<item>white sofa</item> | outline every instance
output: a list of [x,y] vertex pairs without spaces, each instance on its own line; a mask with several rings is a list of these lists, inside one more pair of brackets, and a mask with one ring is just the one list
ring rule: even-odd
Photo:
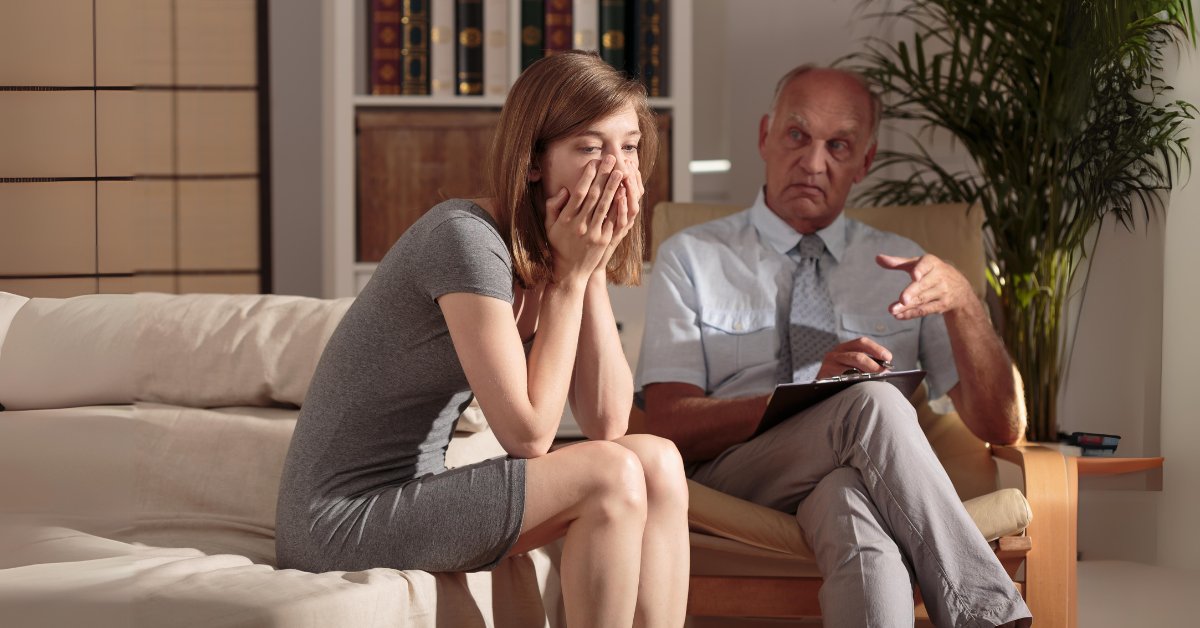
[[[0,624],[18,626],[336,626],[343,627],[544,626],[547,608],[556,608],[557,580],[547,553],[540,551],[508,559],[495,572],[465,575],[384,569],[316,574],[274,568],[274,514],[280,471],[298,411],[324,343],[352,301],[257,295],[94,295],[63,299],[25,299],[0,292],[0,405],[0,494]],[[455,466],[504,453],[479,413],[469,409],[448,451],[448,465]]]

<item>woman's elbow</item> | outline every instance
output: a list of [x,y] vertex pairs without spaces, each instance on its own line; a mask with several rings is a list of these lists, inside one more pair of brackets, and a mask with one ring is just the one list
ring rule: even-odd
[[553,437],[548,438],[533,440],[523,440],[519,442],[503,445],[506,452],[511,458],[526,459],[530,459],[540,457],[547,454],[553,442]]

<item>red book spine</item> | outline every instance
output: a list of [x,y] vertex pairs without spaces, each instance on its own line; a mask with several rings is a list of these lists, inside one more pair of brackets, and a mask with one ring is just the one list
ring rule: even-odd
[[370,93],[375,94],[401,94],[402,75],[401,62],[402,36],[400,0],[370,0],[370,28],[369,49],[370,71]]
[[546,0],[545,11],[545,47],[547,55],[572,49],[573,45],[573,32],[572,15],[573,9],[571,0]]

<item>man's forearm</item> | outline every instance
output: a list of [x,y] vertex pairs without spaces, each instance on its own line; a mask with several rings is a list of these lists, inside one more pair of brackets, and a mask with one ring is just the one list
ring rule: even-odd
[[951,392],[951,396],[961,417],[974,434],[985,441],[1000,444],[1009,444],[1016,441],[1025,433],[1025,413],[1019,380],[1003,343],[995,332],[981,303],[974,301],[970,307],[946,312],[944,316],[959,377],[959,383]]
[[648,385],[646,392],[647,432],[674,441],[685,461],[692,462],[712,459],[731,446],[748,440],[753,436],[768,400],[768,396],[749,397],[733,399],[716,399],[708,397],[677,394],[680,386],[696,391],[700,389],[683,384],[668,383]]

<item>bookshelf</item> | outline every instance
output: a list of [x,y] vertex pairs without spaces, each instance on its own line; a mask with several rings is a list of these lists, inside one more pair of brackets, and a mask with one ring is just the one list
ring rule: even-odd
[[[361,112],[412,109],[452,111],[461,110],[498,111],[504,101],[503,95],[486,91],[483,96],[427,95],[373,95],[368,92],[367,0],[323,0],[323,85],[327,86],[323,95],[323,198],[324,292],[327,297],[355,296],[375,270],[376,263],[358,261],[357,194],[358,181],[356,133],[356,119]],[[692,9],[690,0],[665,0],[669,24],[667,59],[670,96],[649,100],[656,110],[670,113],[671,136],[670,141],[671,201],[690,201],[692,194],[691,176],[688,168],[692,153],[690,130],[692,126],[691,83]],[[508,85],[515,81],[520,71],[520,0],[507,0]],[[580,49],[596,48],[595,17],[576,20],[575,45]],[[575,0],[574,13],[598,11],[599,0]]]

